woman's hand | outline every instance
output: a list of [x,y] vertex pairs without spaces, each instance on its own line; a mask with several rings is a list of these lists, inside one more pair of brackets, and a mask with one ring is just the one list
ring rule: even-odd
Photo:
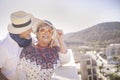
[[63,41],[63,36],[64,34],[62,30],[58,29],[56,30],[57,32],[57,37],[56,35],[57,40],[61,43],[59,43],[60,45]]
[[57,29],[54,36],[53,37],[51,42],[50,47],[55,46],[59,46],[61,54],[62,53],[66,53],[67,52],[67,48],[65,42],[64,44],[63,35],[64,35],[62,30],[58,29]]
[[62,53],[66,53],[67,52],[67,48],[65,43],[64,42],[63,36],[64,34],[62,30],[58,29],[57,30],[57,38],[60,49],[61,54]]
[[58,46],[63,43],[63,31],[59,29],[56,30],[56,28],[52,36],[52,40],[50,46],[50,47],[54,46]]

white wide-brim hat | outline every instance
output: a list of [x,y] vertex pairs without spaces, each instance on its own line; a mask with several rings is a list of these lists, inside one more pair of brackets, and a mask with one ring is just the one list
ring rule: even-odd
[[8,31],[11,33],[16,34],[20,34],[30,29],[33,29],[34,26],[35,28],[37,24],[40,20],[36,18],[32,17],[34,16],[30,14],[23,11],[18,11],[13,13],[12,13],[10,17],[11,19],[11,24],[8,25]]

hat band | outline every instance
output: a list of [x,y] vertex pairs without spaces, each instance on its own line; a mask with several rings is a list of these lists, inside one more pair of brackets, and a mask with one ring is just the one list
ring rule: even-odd
[[31,23],[31,20],[29,20],[29,21],[23,24],[17,25],[13,23],[12,24],[14,27],[19,28],[27,26]]

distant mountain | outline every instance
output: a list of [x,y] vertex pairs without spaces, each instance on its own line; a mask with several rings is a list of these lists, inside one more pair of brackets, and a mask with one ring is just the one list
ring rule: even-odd
[[120,22],[104,22],[106,23],[101,23],[91,27],[84,30],[72,33],[65,34],[65,42],[68,43],[75,43],[79,44],[77,43],[87,44],[102,45],[107,45],[113,43],[120,43]]

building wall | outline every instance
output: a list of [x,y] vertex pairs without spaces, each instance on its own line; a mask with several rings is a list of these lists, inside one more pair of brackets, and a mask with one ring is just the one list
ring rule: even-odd
[[[96,61],[93,60],[90,56],[86,55],[82,55],[80,65],[81,63],[81,79],[83,80],[97,80],[96,64],[95,66],[96,62]],[[96,78],[96,79],[95,79],[95,78]]]
[[[108,64],[120,64],[120,61],[119,62],[117,58],[115,61],[114,56],[119,57],[120,55],[120,44],[113,44],[109,45],[106,49],[106,53]],[[118,59],[120,60],[120,58]]]

